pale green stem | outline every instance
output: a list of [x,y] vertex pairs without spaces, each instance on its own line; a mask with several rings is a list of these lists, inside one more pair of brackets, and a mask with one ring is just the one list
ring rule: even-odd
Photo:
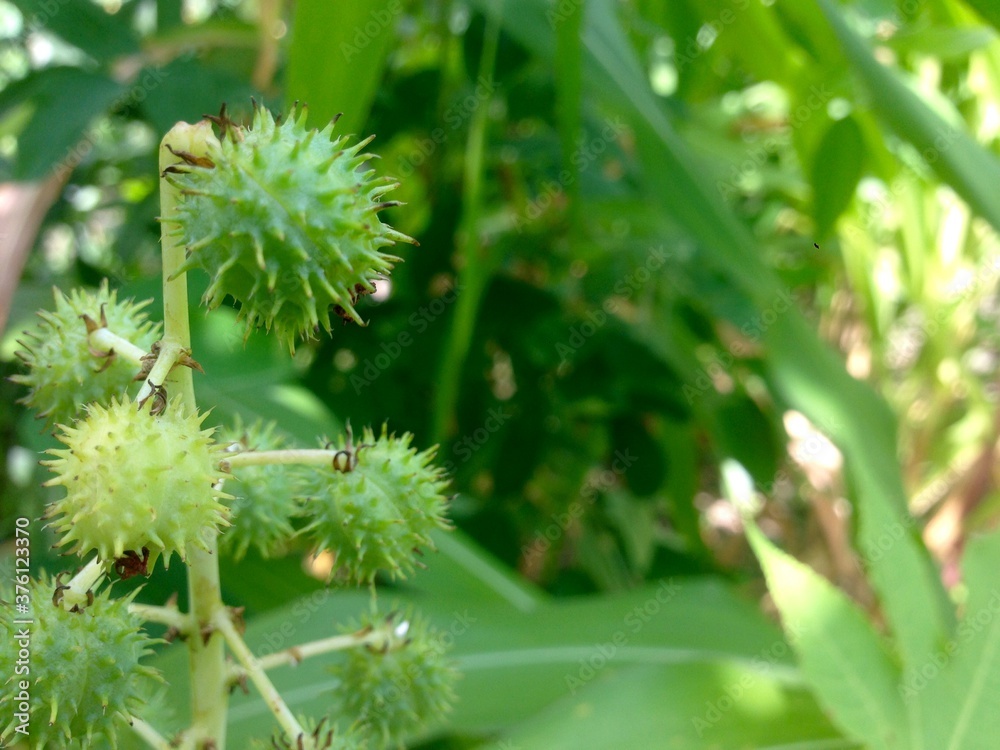
[[[357,647],[376,642],[385,641],[385,634],[377,630],[373,630],[361,635],[355,633],[336,636],[309,642],[280,651],[257,659],[258,666],[265,671],[282,666],[296,666],[307,658],[323,654]],[[230,677],[230,683],[239,682],[249,674],[242,666],[232,666]]]
[[94,558],[69,581],[62,593],[61,605],[67,610],[71,610],[74,606],[78,606],[82,609],[86,607],[88,602],[87,592],[93,589],[105,574],[105,566],[98,558]]
[[[187,347],[180,344],[175,341],[168,341],[165,336],[156,361],[136,397],[136,402],[141,402],[150,396],[153,390],[153,386],[162,386],[168,379],[174,367]],[[178,378],[182,391],[180,400],[194,405],[193,390],[193,383],[189,369],[186,377]],[[186,398],[184,381],[185,379],[192,382],[192,391],[190,399]]]
[[[218,750],[225,749],[228,690],[226,682],[225,643],[222,637],[207,630],[217,612],[225,612],[221,599],[216,531],[206,528],[204,538],[206,550],[195,546],[189,549],[187,560],[190,612],[194,628],[208,632],[206,639],[196,632],[188,639],[193,734]],[[190,331],[186,273],[178,272],[185,260],[185,246],[176,233],[175,215],[179,198],[178,190],[165,179],[160,179],[163,266],[164,334],[161,344],[161,358],[165,349],[190,350]],[[165,146],[197,156],[207,156],[209,143],[218,144],[209,122],[193,125],[178,123],[168,132],[161,143],[159,154],[160,173],[179,161]],[[193,412],[196,408],[191,368],[179,367],[172,375],[176,387],[171,395]]]
[[233,455],[222,460],[219,465],[224,471],[249,466],[282,464],[331,465],[338,451],[319,449],[289,449],[285,450],[259,451],[249,451]]
[[228,612],[223,608],[216,612],[213,622],[215,629],[221,633],[233,654],[243,667],[246,675],[254,684],[266,704],[286,734],[286,739],[293,744],[305,734],[303,729],[265,673],[261,663],[249,649],[236,629]]
[[[483,213],[483,170],[489,107],[484,103],[475,110],[471,119],[464,161],[462,200],[462,212],[457,241],[459,254],[464,264],[459,272],[459,280],[464,290],[458,301],[437,374],[431,409],[431,443],[443,443],[455,426],[455,408],[460,395],[461,373],[472,343],[478,309],[495,262],[495,255],[480,239],[480,220]],[[493,80],[495,68],[503,0],[498,1],[495,15],[489,15],[479,62],[479,80]]]
[[189,617],[174,607],[140,604],[129,604],[129,611],[133,614],[148,622],[155,622],[175,629],[182,634],[189,634],[191,622]]
[[148,353],[138,346],[114,333],[107,328],[100,328],[89,334],[89,342],[96,349],[100,349],[109,352],[113,352],[116,357],[121,357],[134,364],[141,364],[141,359]]
[[151,747],[157,750],[176,750],[176,748],[154,728],[142,719],[132,717],[131,722],[132,728],[135,733]]

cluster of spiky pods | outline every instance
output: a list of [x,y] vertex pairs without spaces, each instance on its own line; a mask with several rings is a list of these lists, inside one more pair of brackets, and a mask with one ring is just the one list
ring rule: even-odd
[[[409,436],[364,429],[356,446],[351,431],[316,448],[292,447],[274,424],[235,424],[212,429],[180,385],[178,372],[201,369],[172,317],[188,312],[170,308],[175,283],[189,271],[204,270],[212,278],[202,301],[212,309],[232,298],[248,328],[272,330],[289,349],[340,319],[363,322],[355,306],[400,259],[383,251],[395,242],[414,242],[382,222],[377,213],[397,203],[382,198],[396,183],[364,169],[366,139],[352,145],[332,135],[333,123],[321,131],[306,129],[306,108],[294,108],[283,122],[255,104],[252,124],[238,125],[223,112],[210,118],[219,132],[198,130],[197,146],[168,134],[163,146],[175,159],[163,171],[161,187],[171,197],[164,215],[165,330],[147,319],[145,303],[121,302],[106,284],[94,291],[56,292],[54,311],[46,312],[21,346],[26,372],[14,379],[31,389],[23,401],[57,426],[62,447],[51,449],[49,485],[63,490],[46,509],[49,526],[69,553],[91,559],[73,578],[40,576],[32,585],[33,638],[30,747],[90,747],[106,740],[114,746],[129,724],[154,747],[161,737],[141,716],[159,675],[140,661],[161,643],[147,637],[143,621],[166,623],[172,636],[209,638],[217,630],[242,666],[240,677],[267,693],[269,683],[259,662],[251,658],[227,607],[219,609],[208,624],[176,609],[134,603],[135,592],[113,599],[105,581],[154,575],[158,561],[220,551],[238,558],[252,548],[266,556],[328,552],[342,580],[371,586],[377,575],[405,576],[421,565],[415,556],[432,544],[431,532],[447,526],[444,472],[433,464],[434,450],[416,451]],[[330,699],[339,721],[301,724],[281,713],[275,746],[301,749],[388,747],[427,720],[438,720],[451,704],[453,672],[421,618],[371,614],[336,641],[347,652],[338,669],[341,687]],[[5,633],[0,647],[0,675],[12,674],[11,633]],[[18,733],[15,721],[0,725],[0,740],[7,742]],[[167,243],[184,248],[180,263],[169,264]],[[194,734],[181,734],[171,741],[194,748]],[[0,630],[12,630],[11,618],[3,618]]]

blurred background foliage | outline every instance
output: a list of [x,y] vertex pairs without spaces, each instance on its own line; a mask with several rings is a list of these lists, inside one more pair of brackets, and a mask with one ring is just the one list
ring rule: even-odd
[[[835,582],[891,632],[899,586],[938,599],[957,582],[964,540],[997,518],[994,453],[1000,432],[998,296],[1000,15],[988,0],[860,0],[850,3],[741,0],[475,0],[336,2],[321,0],[4,0],[0,5],[0,177],[4,184],[4,274],[21,277],[8,308],[0,371],[16,374],[15,337],[59,288],[110,280],[128,296],[159,299],[156,143],[172,124],[219,110],[247,117],[251,95],[278,111],[301,99],[318,127],[341,111],[340,132],[376,135],[374,168],[402,181],[386,220],[421,243],[361,311],[369,326],[347,325],[288,356],[261,333],[243,341],[232,310],[194,314],[199,399],[217,423],[264,417],[305,446],[351,422],[413,431],[418,445],[437,444],[454,481],[456,534],[443,539],[426,572],[385,595],[418,602],[446,630],[464,609],[472,620],[453,639],[463,680],[453,721],[414,741],[426,747],[767,747],[856,747],[823,714],[768,613],[772,608],[736,509],[719,491],[719,461],[731,457],[745,466],[767,498],[759,525],[773,540]],[[366,602],[364,593],[324,593],[302,558],[268,562],[251,556],[223,570],[227,598],[246,604],[252,643],[265,644],[293,620],[296,642],[322,633]],[[0,430],[3,443],[1,537],[19,515],[40,516],[46,497],[36,455],[53,441],[15,400],[23,394],[4,378]],[[864,570],[871,544],[907,503],[917,521],[907,565]],[[295,711],[321,711],[327,674],[319,664],[283,676]],[[233,741],[271,731],[255,696],[235,697]],[[141,596],[159,602],[184,583],[178,567],[149,581]],[[48,536],[34,545],[36,562],[52,571],[76,564],[50,550]],[[160,665],[183,686],[184,654],[166,653]],[[720,711],[720,700],[746,677],[745,697]],[[171,698],[159,707],[166,726],[185,710]],[[207,281],[193,276],[194,301]]]

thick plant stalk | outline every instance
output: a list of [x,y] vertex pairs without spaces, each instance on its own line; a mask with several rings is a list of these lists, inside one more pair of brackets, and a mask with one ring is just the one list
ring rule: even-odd
[[[228,690],[223,636],[210,628],[215,614],[222,609],[216,531],[206,528],[207,551],[193,546],[187,554],[189,596],[193,635],[188,638],[192,709],[192,732],[201,746],[223,750],[225,745]],[[206,155],[206,145],[215,139],[210,122],[195,124],[179,123],[168,132],[161,143],[159,155],[161,203],[164,316],[163,348],[190,350],[190,332],[186,273],[176,273],[185,261],[185,248],[175,233],[177,227],[171,220],[176,210],[179,191],[161,176],[167,168],[176,165],[179,160],[167,147],[195,155]],[[184,366],[172,370],[168,386],[173,408],[183,406],[192,410],[196,407],[192,371]]]

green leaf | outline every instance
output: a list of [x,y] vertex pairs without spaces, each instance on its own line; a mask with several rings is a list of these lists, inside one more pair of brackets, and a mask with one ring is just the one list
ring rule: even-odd
[[817,148],[812,170],[812,182],[814,193],[814,213],[817,239],[828,238],[836,220],[849,204],[862,174],[864,142],[861,130],[856,120],[850,115],[831,124],[824,134]]
[[965,199],[973,210],[992,224],[996,229],[1000,229],[1000,203],[997,199],[996,187],[1000,182],[1000,161],[965,132],[945,120],[926,105],[912,88],[904,82],[899,73],[877,62],[865,41],[850,28],[838,8],[828,0],[817,0],[834,33],[839,40],[847,59],[868,91],[870,106],[899,137],[911,143],[939,177]]
[[906,748],[909,733],[905,706],[897,690],[899,675],[883,645],[863,613],[841,592],[807,566],[777,549],[763,534],[753,521],[746,519],[746,529],[749,541],[763,568],[771,595],[780,611],[785,628],[799,657],[803,672],[832,718],[848,734],[874,748]]
[[296,5],[288,63],[286,99],[307,102],[313,124],[322,124],[343,112],[338,128],[339,133],[354,134],[363,126],[372,102],[394,38],[394,27],[403,9],[402,0],[376,0],[364,3],[331,2],[327,0],[300,0]]
[[967,4],[976,10],[982,18],[989,22],[995,29],[1000,30],[1000,5],[998,5],[992,0],[965,0]]
[[[718,582],[701,580],[669,580],[615,597],[591,597],[540,605],[530,612],[515,612],[508,603],[447,588],[449,576],[438,578],[432,589],[381,591],[380,598],[387,609],[412,603],[442,631],[463,676],[458,685],[459,700],[448,724],[453,731],[481,735],[534,716],[551,704],[618,670],[652,663],[663,669],[684,665],[693,674],[703,670],[715,700],[724,695],[722,676],[737,674],[731,670],[747,669],[783,683],[798,682],[782,635],[749,604],[736,598]],[[368,591],[319,591],[249,622],[245,640],[258,655],[334,634],[340,624],[369,606]],[[295,668],[277,668],[269,674],[294,713],[319,717],[333,708],[328,693],[334,682],[326,667],[336,654],[308,659]],[[252,737],[267,736],[274,727],[273,717],[252,687],[249,695],[234,693],[230,715],[231,742],[238,747],[247,746]],[[187,700],[187,657],[185,648],[174,646],[152,661],[166,674],[177,715],[156,725],[163,731],[181,726]],[[826,724],[812,711],[820,729]],[[672,683],[661,677],[662,689]],[[793,705],[807,702],[800,696]],[[784,710],[771,702],[772,710]]]
[[[172,61],[158,69],[162,78],[154,95],[146,97],[141,104],[142,111],[147,116],[159,133],[166,133],[177,121],[198,122],[206,114],[215,114],[224,102],[228,104],[234,119],[238,121],[240,113],[250,109],[252,96],[256,93],[252,86],[229,71],[208,65],[202,60],[181,58]],[[199,81],[197,86],[190,86],[193,80]]]
[[568,171],[571,178],[565,181],[575,206],[579,193],[579,168],[573,157],[581,131],[582,111],[582,49],[580,33],[586,8],[586,0],[569,3],[564,13],[558,6],[549,18],[555,24],[556,40],[555,72],[556,86],[556,115],[563,155],[563,169]]
[[885,613],[906,663],[919,663],[947,637],[953,625],[953,617],[937,571],[919,537],[905,505],[906,497],[897,463],[895,419],[883,400],[877,397],[868,386],[847,375],[838,359],[822,344],[800,316],[783,315],[766,332],[766,342],[772,353],[768,360],[770,381],[775,390],[811,418],[845,453],[845,467],[854,489],[860,515],[857,542],[872,581],[882,598]]
[[301,447],[316,448],[321,437],[331,438],[342,430],[342,424],[312,392],[294,381],[294,367],[288,354],[273,337],[268,337],[262,332],[251,333],[244,343],[242,327],[236,324],[236,315],[230,308],[220,307],[207,316],[196,313],[192,316],[192,342],[205,374],[196,374],[195,384],[200,400],[213,406],[211,424],[232,423],[238,415],[248,424],[258,420],[273,421]]
[[492,604],[503,604],[521,612],[531,612],[546,599],[545,595],[527,583],[501,563],[479,547],[460,530],[446,532],[436,531],[431,535],[437,551],[430,554],[425,562],[429,568],[419,574],[411,584],[416,592],[446,592],[450,595],[468,602],[479,600]]
[[[646,664],[610,673],[579,690],[577,694],[563,697],[483,750],[645,750],[668,747],[672,750],[704,750],[708,748],[811,748],[815,750],[849,750],[855,743],[842,739],[804,688],[762,659],[753,665],[723,660],[715,664]],[[780,710],[780,721],[772,711]],[[774,644],[778,651],[785,644]]]
[[912,53],[939,58],[943,60],[959,60],[967,57],[970,53],[985,48],[997,39],[997,32],[988,27],[975,26],[971,27],[949,28],[940,27],[919,29],[894,35],[887,41],[890,47],[902,53]]
[[[798,409],[827,431],[846,456],[860,518],[860,540],[864,549],[880,553],[867,555],[876,589],[883,601],[887,618],[907,659],[917,663],[948,635],[952,623],[944,592],[930,558],[912,530],[898,464],[894,418],[884,402],[869,387],[855,380],[796,310],[779,307],[785,293],[773,272],[765,265],[756,243],[705,179],[703,166],[675,131],[649,86],[647,78],[608,0],[590,0],[584,33],[584,78],[591,94],[627,118],[637,137],[638,157],[642,163],[657,166],[644,174],[646,195],[674,218],[697,244],[700,264],[726,270],[727,300],[751,300],[758,310],[776,312],[775,322],[760,329],[772,385],[789,406]],[[507,0],[503,17],[507,30],[540,55],[551,56],[553,46],[544,33],[544,4],[535,0]],[[892,534],[886,552],[878,546],[885,534]],[[479,0],[478,6],[490,10],[485,0]],[[989,184],[1000,184],[1000,179],[990,178]]]
[[127,21],[127,13],[110,14],[93,2],[74,0],[16,0],[15,4],[19,7],[24,15],[26,28],[51,32],[95,58],[101,61],[140,52],[140,46],[138,38]]
[[918,694],[920,708],[925,722],[926,740],[923,747],[946,750],[988,750],[996,746],[996,739],[1000,734],[1000,713],[997,709],[997,698],[1000,694],[1000,590],[997,586],[997,572],[1000,568],[1000,533],[995,532],[969,542],[963,562],[964,582],[968,589],[968,597],[964,607],[965,613],[953,638],[923,664],[915,666],[906,676],[902,685],[905,695]]
[[74,168],[93,146],[93,140],[102,134],[98,132],[86,133],[88,127],[97,116],[104,113],[125,90],[123,86],[102,75],[85,71],[78,68],[60,66],[43,69],[8,87],[0,96],[0,116],[16,106],[27,104],[33,111],[18,139],[18,154],[14,175],[17,180],[33,180],[41,178],[56,165]]

